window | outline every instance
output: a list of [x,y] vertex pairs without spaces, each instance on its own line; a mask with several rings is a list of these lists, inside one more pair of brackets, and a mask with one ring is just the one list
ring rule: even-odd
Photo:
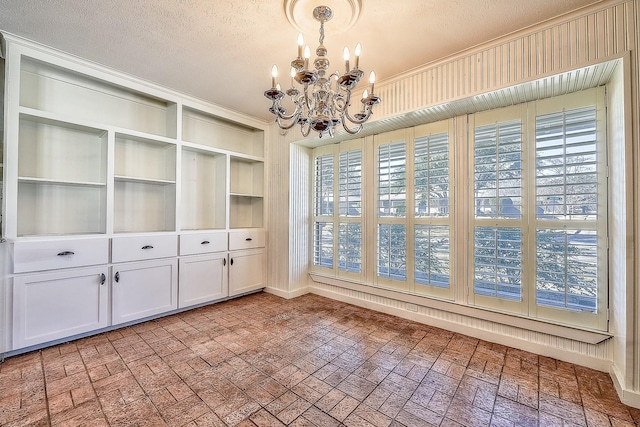
[[595,105],[590,107],[558,112],[536,117],[536,217],[539,227],[547,224],[547,228],[536,228],[536,298],[539,305],[593,312],[597,311],[597,280],[598,260],[596,219],[598,215],[598,159]]
[[493,307],[523,314],[526,295],[523,291],[523,258],[522,254],[523,232],[523,132],[522,115],[526,112],[521,105],[510,108],[478,114],[473,117],[472,141],[473,149],[472,153],[473,201],[473,270],[471,299],[475,304]]
[[[313,210],[314,214],[313,231],[313,271],[345,278],[361,278],[363,270],[363,247],[362,214],[363,203],[362,190],[362,140],[358,140],[347,143],[322,147],[315,150],[314,161],[314,193]],[[338,206],[333,206],[336,199]]]
[[334,176],[333,154],[324,154],[315,158],[314,177],[314,221],[313,234],[314,250],[313,255],[314,265],[327,268],[332,269],[334,256],[333,245],[334,236],[332,219],[333,213],[333,200],[334,190],[333,186]]
[[362,202],[362,150],[359,148],[339,153],[339,232],[338,257],[339,263],[338,267],[341,271],[358,274],[362,272],[362,226],[361,222]]
[[471,303],[548,320],[598,329],[606,329],[607,272],[602,260],[606,260],[606,141],[598,127],[604,113],[602,90],[590,91],[475,115],[472,132],[474,206],[473,223],[473,289]]
[[452,272],[450,255],[451,241],[450,225],[452,208],[451,204],[452,194],[450,185],[452,170],[450,162],[450,154],[451,148],[450,139],[452,120],[414,128],[413,139],[413,257],[413,286],[416,293],[452,299],[453,295],[450,285]]
[[407,289],[407,227],[405,219],[407,212],[407,149],[405,140],[406,134],[405,130],[377,136],[376,162],[377,214],[377,262],[376,283],[385,286]]
[[532,298],[536,304],[531,310],[536,316],[565,323],[575,323],[597,329],[606,329],[608,300],[607,265],[608,248],[607,223],[607,189],[608,183],[603,88],[587,91],[590,97],[577,93],[557,99],[549,99],[536,103],[535,118],[532,125],[532,157],[535,162],[535,192],[532,196],[531,219],[535,232],[531,239],[531,251],[535,251],[535,289]]
[[[447,300],[460,304],[595,330],[607,330],[607,164],[605,130],[604,88],[600,88],[470,115],[321,148],[314,150],[315,173],[314,177],[313,268],[337,278],[348,278],[364,284]],[[366,204],[365,195],[373,196]],[[334,194],[338,204],[333,208]]]
[[451,193],[450,182],[451,170],[449,161],[451,148],[449,137],[453,120],[441,122],[376,136],[376,167],[375,174],[377,186],[377,260],[376,285],[405,290],[418,294],[425,294],[452,300],[450,247]]

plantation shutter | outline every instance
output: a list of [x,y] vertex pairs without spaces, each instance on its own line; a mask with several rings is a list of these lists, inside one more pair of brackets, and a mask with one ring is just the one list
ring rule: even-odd
[[596,108],[591,106],[536,117],[536,269],[536,302],[540,305],[581,311],[596,312],[598,291],[598,235],[597,230],[598,206],[598,151],[596,127]]
[[314,178],[314,214],[315,216],[313,228],[313,262],[315,266],[333,268],[334,250],[334,226],[332,221],[332,217],[334,210],[334,167],[333,162],[334,158],[333,154],[326,154],[315,157]]
[[474,195],[475,221],[473,245],[474,269],[474,294],[483,296],[518,301],[522,301],[522,235],[521,222],[523,201],[522,194],[522,126],[520,120],[477,126],[474,131]]
[[350,273],[362,273],[362,227],[361,223],[362,207],[362,150],[358,149],[339,153],[339,221],[338,244],[338,269]]

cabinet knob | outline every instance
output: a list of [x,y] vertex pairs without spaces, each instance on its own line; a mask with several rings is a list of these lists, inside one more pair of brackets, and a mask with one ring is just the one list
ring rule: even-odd
[[252,241],[252,238],[248,237],[250,238],[246,238],[245,241]]
[[203,242],[202,240],[201,245],[205,245],[210,244],[210,241],[206,240],[204,241]]
[[226,266],[226,258],[223,258],[223,266]]
[[58,253],[57,252],[57,256],[67,256],[74,255],[74,252],[72,251],[63,251]]
[[141,248],[141,249],[145,250],[149,249],[153,249],[153,246],[151,245],[146,245]]
[[230,261],[230,265],[233,265],[233,258],[231,258]]
[[104,285],[106,281],[106,275],[103,273],[101,273],[100,278],[100,285]]
[[118,283],[120,278],[119,272],[116,272],[114,278],[115,282]]

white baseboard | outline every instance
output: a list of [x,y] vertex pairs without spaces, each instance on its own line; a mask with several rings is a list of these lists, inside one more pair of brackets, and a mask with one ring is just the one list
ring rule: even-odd
[[640,392],[636,391],[630,390],[626,387],[623,373],[614,365],[612,365],[609,371],[610,376],[612,379],[615,388],[620,399],[622,403],[636,408],[640,408]]
[[286,291],[275,288],[265,287],[264,290],[266,292],[278,296],[282,298],[289,299],[295,298],[306,294],[310,292],[310,288],[308,287],[301,288],[293,291]]

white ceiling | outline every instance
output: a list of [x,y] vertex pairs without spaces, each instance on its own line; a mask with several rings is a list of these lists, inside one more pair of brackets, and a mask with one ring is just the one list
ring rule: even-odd
[[[270,71],[274,62],[285,75],[278,80],[286,87],[290,62],[296,54],[297,31],[287,20],[284,0],[0,0],[0,30],[24,37],[129,74],[265,120],[272,117],[267,111],[270,103],[262,94],[271,84]],[[410,69],[492,39],[599,1],[595,0],[362,0],[359,20],[346,32],[332,32],[327,28],[325,39],[332,70],[343,67],[342,48],[361,42],[363,47],[360,66],[366,73],[374,69],[380,81]],[[304,36],[313,53],[318,43],[317,28]]]

